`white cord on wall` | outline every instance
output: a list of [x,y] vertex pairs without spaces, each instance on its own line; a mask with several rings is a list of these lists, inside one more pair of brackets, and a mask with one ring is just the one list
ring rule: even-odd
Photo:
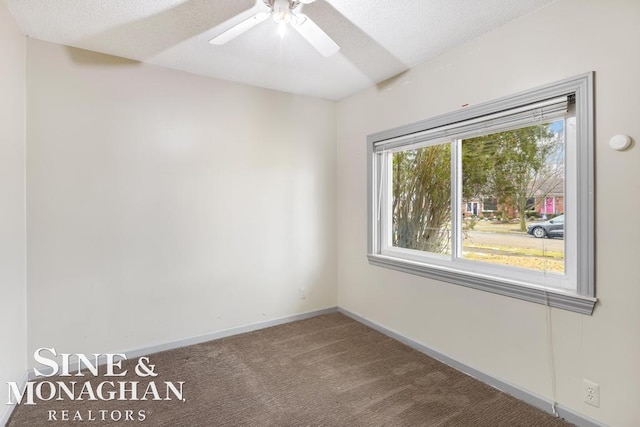
[[557,410],[556,387],[555,357],[554,355],[553,336],[552,323],[550,299],[545,287],[546,322],[548,344],[548,360],[551,383],[552,409],[553,416],[559,417]]

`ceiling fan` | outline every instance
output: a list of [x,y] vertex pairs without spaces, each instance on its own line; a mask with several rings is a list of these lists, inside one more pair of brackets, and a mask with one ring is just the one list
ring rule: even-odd
[[335,54],[340,48],[317,24],[304,14],[293,12],[302,4],[310,4],[316,0],[263,0],[269,11],[259,12],[247,19],[232,27],[218,35],[208,42],[215,45],[223,45],[243,33],[249,30],[270,17],[279,25],[279,33],[283,37],[288,23],[311,44],[316,49],[325,57]]

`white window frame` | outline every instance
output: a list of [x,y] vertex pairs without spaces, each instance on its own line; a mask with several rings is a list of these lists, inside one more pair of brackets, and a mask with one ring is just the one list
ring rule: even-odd
[[[415,123],[373,134],[367,137],[368,185],[368,259],[371,264],[490,292],[586,314],[592,314],[596,302],[594,276],[594,152],[593,73],[591,72],[524,92]],[[463,136],[468,138],[470,126],[490,124],[496,117],[561,97],[572,97],[575,101],[575,134],[567,129],[565,192],[565,214],[569,219],[565,235],[565,274],[553,274],[467,260],[462,257],[461,248],[452,243],[452,255],[427,254],[419,251],[394,247],[388,244],[389,202],[390,195],[386,183],[390,181],[390,168],[383,163],[390,161],[390,152],[431,145],[449,141],[459,145]],[[452,180],[452,239],[459,242],[461,207],[461,189],[457,188],[460,178],[459,159],[455,156],[460,147],[452,147],[452,176],[459,176]]]

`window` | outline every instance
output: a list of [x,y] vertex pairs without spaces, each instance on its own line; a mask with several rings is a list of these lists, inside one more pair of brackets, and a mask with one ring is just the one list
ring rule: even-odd
[[497,210],[497,199],[494,197],[486,197],[482,199],[483,207],[483,211],[485,211],[492,212]]
[[368,257],[371,264],[588,314],[592,312],[596,301],[593,270],[593,143],[592,72],[509,97],[368,136],[368,230]]

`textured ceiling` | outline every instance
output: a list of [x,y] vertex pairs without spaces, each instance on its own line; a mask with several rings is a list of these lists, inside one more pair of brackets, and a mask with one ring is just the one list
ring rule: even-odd
[[278,36],[276,23],[269,19],[223,46],[213,46],[207,42],[221,32],[260,11],[268,10],[262,0],[4,0],[24,34],[30,37],[209,76],[289,92],[337,100],[387,79],[445,51],[552,1],[546,0],[318,0],[299,9],[319,25],[341,48],[338,54],[325,58],[296,32],[289,29],[283,39]]

